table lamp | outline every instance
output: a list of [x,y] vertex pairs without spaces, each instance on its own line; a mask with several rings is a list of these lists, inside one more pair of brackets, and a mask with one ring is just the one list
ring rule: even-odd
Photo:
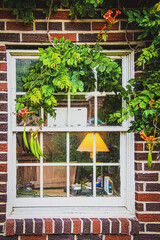
[[[90,158],[93,158],[93,133],[87,133],[87,134],[77,149],[77,151],[86,152],[90,152]],[[99,133],[95,133],[96,139],[96,153],[99,152],[109,152],[109,149],[108,148],[101,137]]]

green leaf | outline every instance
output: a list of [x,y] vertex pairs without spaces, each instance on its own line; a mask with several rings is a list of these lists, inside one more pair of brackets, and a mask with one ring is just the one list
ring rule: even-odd
[[106,66],[104,65],[100,65],[99,67],[99,71],[102,72],[104,72],[106,68]]
[[53,41],[53,44],[57,44],[58,43],[58,39],[55,37]]
[[64,35],[61,39],[60,37],[59,43],[63,43],[64,41]]
[[146,103],[142,102],[141,101],[139,105],[142,109],[146,108]]

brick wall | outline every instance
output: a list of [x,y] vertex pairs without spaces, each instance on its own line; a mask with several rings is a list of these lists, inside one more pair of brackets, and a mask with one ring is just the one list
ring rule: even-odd
[[[44,14],[39,10],[35,10],[36,19],[32,26],[29,24],[24,25],[20,19],[17,23],[16,17],[12,15],[8,9],[0,8],[0,240],[6,239],[15,240],[59,240],[63,239],[68,240],[91,240],[145,240],[160,239],[160,188],[159,177],[160,164],[156,159],[159,148],[154,150],[153,157],[153,166],[149,170],[147,166],[147,150],[144,142],[137,136],[135,136],[135,186],[136,190],[135,201],[135,205],[137,220],[125,219],[92,219],[88,218],[84,219],[72,219],[68,218],[60,219],[54,219],[54,217],[49,219],[26,219],[6,220],[6,205],[7,197],[6,193],[7,175],[7,76],[6,53],[6,48],[16,47],[27,48],[28,46],[45,45],[49,44],[46,31],[47,27],[47,23]],[[63,36],[74,42],[84,42],[95,43],[97,34],[103,25],[104,21],[102,18],[98,19],[69,20],[69,11],[66,9],[61,9],[56,13],[51,15],[50,24],[49,26],[50,30],[51,38],[57,37],[58,39]],[[137,42],[137,35],[141,30],[129,27],[127,32],[125,31],[127,20],[123,15],[120,15],[119,22],[113,26],[108,37],[107,42],[102,42],[103,46],[109,49],[129,49],[126,39],[130,42],[131,46],[138,44],[143,44],[143,42]],[[136,69],[136,75],[141,74],[141,69]],[[124,4],[128,4],[128,1],[120,1]],[[131,3],[134,5],[136,1]]]

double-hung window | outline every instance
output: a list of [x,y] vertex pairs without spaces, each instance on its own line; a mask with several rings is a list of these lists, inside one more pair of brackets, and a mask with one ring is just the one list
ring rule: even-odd
[[[41,109],[41,117],[45,120],[39,132],[39,141],[44,157],[36,158],[25,146],[23,142],[23,121],[18,115],[14,115],[15,109],[15,99],[25,94],[23,87],[22,76],[27,76],[28,72],[38,60],[38,56],[36,51],[8,51],[9,107],[9,185],[8,190],[11,201],[8,204],[8,214],[14,209],[14,213],[20,209],[32,209],[32,213],[34,212],[33,207],[44,209],[47,207],[44,214],[50,213],[50,209],[56,208],[57,214],[62,207],[65,214],[65,208],[69,210],[86,213],[96,207],[97,213],[101,211],[111,213],[110,210],[117,209],[133,212],[133,194],[134,190],[133,177],[133,136],[127,133],[128,125],[127,120],[121,124],[115,122],[111,123],[108,121],[109,115],[120,109],[126,103],[114,92],[99,90],[98,81],[99,76],[93,68],[93,73],[97,80],[96,87],[89,92],[65,93],[56,93],[58,104],[55,109],[55,119]],[[124,86],[133,75],[133,54],[130,52],[118,51],[114,52],[106,52],[112,59],[112,61],[116,61],[122,69],[122,75],[118,82]],[[38,116],[34,115],[27,121],[26,130],[29,142],[29,131],[31,127],[34,131],[39,127]],[[60,216],[64,215],[59,213]]]

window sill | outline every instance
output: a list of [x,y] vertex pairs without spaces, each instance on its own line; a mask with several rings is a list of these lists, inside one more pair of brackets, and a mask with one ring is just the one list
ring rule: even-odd
[[59,234],[63,235],[64,234],[103,234],[108,235],[106,234],[127,235],[134,235],[139,233],[139,222],[134,218],[111,218],[107,217],[95,218],[97,217],[91,218],[87,218],[85,217],[79,218],[76,216],[74,217],[66,218],[35,218],[11,219],[7,219],[6,224],[6,228],[5,226],[7,236],[20,235],[42,235]]
[[81,218],[87,217],[88,218],[107,218],[105,217],[112,218],[134,218],[135,214],[130,211],[125,207],[105,207],[101,206],[91,207],[72,207],[74,206],[68,207],[49,207],[51,206],[45,207],[37,207],[33,206],[35,207],[19,207],[13,208],[12,212],[8,214],[7,218],[9,219],[13,219],[34,218],[54,218],[52,217],[61,218],[72,218],[76,217]]

